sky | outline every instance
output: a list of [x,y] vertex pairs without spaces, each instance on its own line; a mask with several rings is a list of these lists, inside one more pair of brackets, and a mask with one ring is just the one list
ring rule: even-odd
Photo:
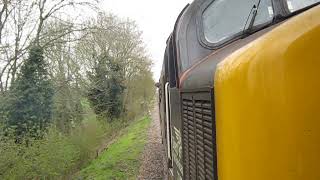
[[152,70],[154,74],[154,79],[159,80],[162,63],[164,52],[166,45],[166,41],[173,29],[176,20],[181,11],[191,0],[103,0],[101,8],[118,16],[122,18],[129,18],[134,21],[138,24],[139,28],[143,33],[143,39],[145,43],[147,51],[152,59],[154,64]]

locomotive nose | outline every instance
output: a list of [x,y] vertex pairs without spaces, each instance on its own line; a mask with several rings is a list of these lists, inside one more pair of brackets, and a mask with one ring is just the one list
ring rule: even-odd
[[314,180],[320,179],[320,174],[318,166],[320,159],[320,84],[319,80],[320,74],[320,57],[319,53],[320,31],[320,7],[316,7],[288,20],[252,43],[234,53],[223,62],[219,64],[215,77],[215,88],[217,124],[218,171],[220,180],[231,180],[235,179],[242,180],[299,180],[303,179]]

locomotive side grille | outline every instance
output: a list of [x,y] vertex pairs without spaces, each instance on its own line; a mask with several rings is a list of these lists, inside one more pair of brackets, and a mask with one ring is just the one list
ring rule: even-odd
[[183,100],[183,126],[184,126],[183,130],[184,150],[184,156],[185,154],[184,161],[186,176],[186,178],[191,179],[195,179],[196,177],[196,169],[195,165],[196,163],[196,156],[195,151],[196,147],[195,143],[194,120],[193,104],[192,100],[188,100],[187,99]]
[[211,180],[215,179],[215,161],[216,157],[215,153],[215,136],[212,106],[210,99],[209,100],[197,99],[195,95],[190,98],[182,98],[182,109],[183,131],[183,139],[184,165],[185,179],[196,179],[203,180],[207,179]]

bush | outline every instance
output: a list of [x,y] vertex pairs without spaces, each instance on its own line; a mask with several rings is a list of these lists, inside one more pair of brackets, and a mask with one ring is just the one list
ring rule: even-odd
[[43,139],[36,139],[30,138],[26,139],[21,143],[15,143],[14,137],[0,135],[0,179],[60,179],[74,173],[79,169],[87,164],[94,156],[95,158],[96,149],[101,142],[104,134],[103,128],[95,118],[86,121],[84,125],[77,127],[70,135],[66,135],[51,127]]
[[1,151],[0,162],[0,179],[23,179],[48,178],[46,177],[55,178],[68,173],[68,171],[72,169],[79,159],[80,149],[68,139],[68,137],[63,136],[54,130],[50,130],[48,134],[44,139],[38,140],[34,140],[28,139],[28,147],[24,144],[16,144],[13,140],[7,139],[2,139],[1,144],[0,153]]

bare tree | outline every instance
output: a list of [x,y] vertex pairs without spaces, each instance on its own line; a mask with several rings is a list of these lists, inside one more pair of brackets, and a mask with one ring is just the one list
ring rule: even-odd
[[[10,84],[14,83],[18,71],[21,64],[25,58],[25,55],[31,45],[38,45],[44,47],[50,46],[63,37],[66,36],[74,31],[81,31],[82,29],[78,27],[69,28],[69,31],[57,31],[51,32],[51,38],[47,38],[48,34],[43,33],[46,23],[50,23],[52,20],[64,22],[66,18],[71,19],[69,15],[65,13],[68,8],[74,9],[80,6],[94,8],[96,7],[97,0],[85,0],[81,1],[75,0],[33,0],[29,1],[23,0],[2,0],[3,4],[0,10],[0,51],[2,52],[0,56],[0,93],[8,90]],[[73,24],[69,24],[69,26],[74,26]]]
[[10,1],[8,0],[2,0],[2,6],[0,10],[0,44],[2,44],[2,33],[9,16],[12,11],[13,8],[8,7],[10,6]]
[[96,8],[94,2],[98,2],[97,0],[93,1],[87,0],[82,1],[76,0],[52,0],[49,2],[46,0],[38,0],[37,6],[38,5],[39,16],[39,20],[35,38],[35,44],[40,45],[41,32],[42,32],[44,24],[46,20],[53,16],[60,11],[68,7],[73,7],[86,6],[94,8]]

